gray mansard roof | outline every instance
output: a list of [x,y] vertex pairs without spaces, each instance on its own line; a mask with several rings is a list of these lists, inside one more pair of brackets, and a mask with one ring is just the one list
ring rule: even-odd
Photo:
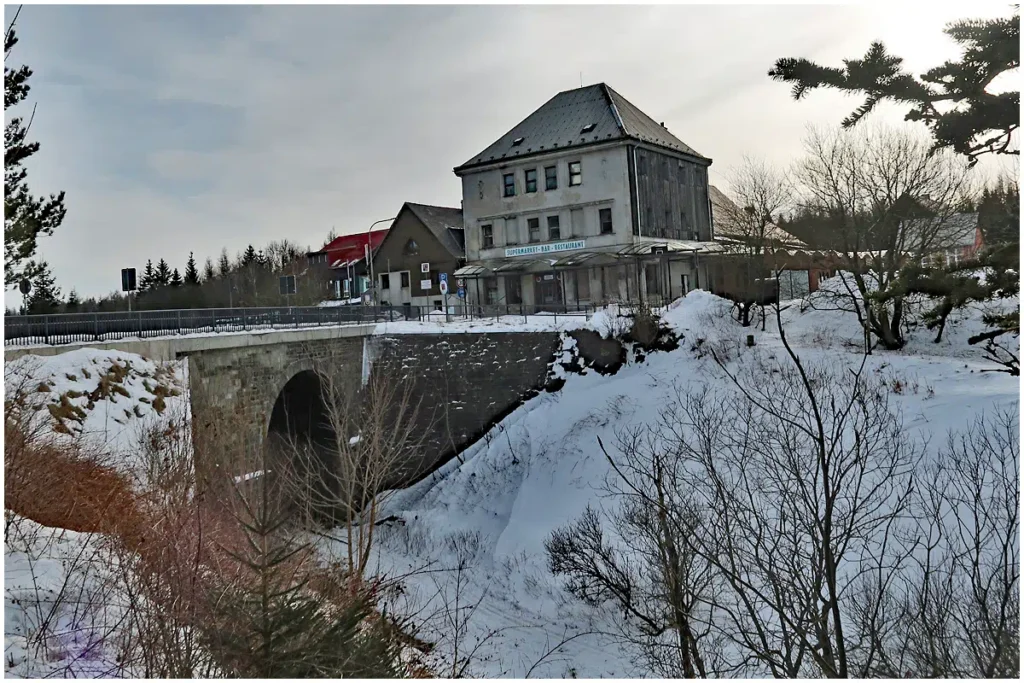
[[[608,86],[602,83],[559,93],[491,145],[456,169],[456,173],[469,168],[507,160],[527,157],[556,150],[562,150],[616,140],[630,140],[643,142],[700,159],[706,159]],[[591,124],[595,126],[586,132],[582,130]]]

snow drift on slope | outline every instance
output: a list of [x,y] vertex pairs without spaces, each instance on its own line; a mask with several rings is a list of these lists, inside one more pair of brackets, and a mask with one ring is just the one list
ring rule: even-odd
[[[693,387],[722,381],[700,349],[704,343],[725,351],[738,362],[755,354],[782,353],[778,331],[741,327],[728,317],[730,303],[703,291],[694,291],[666,312],[664,319],[684,337],[677,352],[651,354],[643,364],[628,364],[615,375],[570,374],[561,392],[540,395],[521,406],[465,452],[416,485],[391,494],[381,515],[394,515],[401,522],[381,531],[379,570],[393,576],[406,576],[405,608],[422,614],[441,613],[424,625],[424,638],[437,641],[439,649],[452,647],[452,630],[443,604],[461,591],[461,605],[478,605],[468,623],[465,643],[481,643],[475,674],[522,676],[540,659],[534,673],[545,676],[636,676],[644,673],[621,644],[590,632],[610,632],[618,615],[571,600],[548,570],[543,543],[553,530],[578,517],[589,504],[600,509],[605,503],[598,489],[610,471],[597,443],[614,444],[617,429],[652,421],[673,386]],[[914,344],[899,353],[876,353],[868,358],[868,372],[903,387],[895,399],[903,411],[906,429],[922,438],[966,425],[979,413],[994,406],[1015,406],[1020,392],[1016,380],[1003,374],[980,372],[988,366],[976,353],[953,358],[949,353],[932,354],[928,344]],[[801,311],[794,303],[784,313],[787,332],[803,358],[824,363],[853,365],[861,360],[856,346],[816,344],[817,329],[827,322],[837,336],[851,329],[848,314]],[[565,644],[554,655],[544,656],[564,638],[589,632]],[[755,334],[757,347],[747,350],[743,343],[747,334]]]

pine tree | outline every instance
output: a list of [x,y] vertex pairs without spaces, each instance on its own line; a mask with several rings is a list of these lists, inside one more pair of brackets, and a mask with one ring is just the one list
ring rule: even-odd
[[170,285],[171,274],[170,269],[166,261],[162,258],[161,258],[156,268],[154,284],[159,287],[164,287]]
[[211,259],[208,257],[204,263],[203,280],[201,280],[205,283],[211,282],[216,277],[215,272],[214,265]]
[[[51,235],[65,218],[64,192],[46,197],[34,197],[27,186],[27,171],[24,166],[27,159],[40,150],[39,142],[27,142],[28,132],[32,122],[31,117],[26,125],[21,117],[12,117],[5,127],[5,288],[25,279],[33,280],[46,265],[30,261],[37,251],[37,240],[40,235]],[[12,51],[18,41],[15,34],[14,25],[20,12],[20,7],[7,29],[5,37],[5,112],[25,100],[30,90],[28,80],[33,73],[26,65],[15,68],[8,67]]]
[[151,259],[148,259],[142,275],[137,284],[138,289],[141,294],[149,291],[155,287],[155,273]]
[[81,304],[80,298],[77,294],[76,290],[72,289],[68,296],[65,306],[65,308],[68,312],[72,312],[77,311]]
[[[873,43],[863,59],[845,60],[845,68],[823,67],[805,59],[782,58],[768,74],[776,80],[793,84],[793,99],[801,99],[808,91],[821,87],[865,95],[865,102],[842,122],[845,129],[856,125],[881,102],[888,100],[911,106],[906,120],[923,122],[931,130],[935,150],[949,148],[966,157],[973,166],[984,153],[1019,155],[1019,148],[1010,148],[1020,120],[1019,90],[1008,90],[995,95],[987,88],[999,75],[1018,69],[1020,60],[1019,14],[1015,5],[1012,17],[987,20],[962,20],[948,25],[944,31],[963,48],[960,61],[949,61],[924,73],[919,80],[902,68],[902,59],[888,53],[882,42]],[[1003,298],[1019,293],[1019,190],[1015,201],[1010,197],[1005,227],[982,224],[982,230],[1002,241],[990,242],[973,263],[961,263],[952,268],[926,269],[916,265],[903,269],[897,288],[901,293],[918,292],[941,298],[938,304],[924,316],[929,326],[938,328],[938,340],[950,312],[972,300]],[[1004,334],[1020,335],[1019,311],[983,318],[993,328],[968,340],[971,345],[985,342],[987,357],[1004,366],[1012,375],[1019,375],[1019,358],[996,340]],[[987,269],[983,284],[967,270]]]
[[181,287],[183,283],[182,278],[177,268],[173,269],[173,270],[169,280],[169,285],[172,287]]
[[993,94],[986,88],[996,77],[1019,67],[1020,47],[1019,16],[1015,9],[1012,17],[987,20],[962,20],[948,25],[944,31],[963,49],[961,61],[948,61],[917,78],[903,69],[903,59],[888,53],[881,41],[873,43],[863,58],[845,60],[845,68],[824,67],[805,59],[783,58],[767,73],[775,80],[793,84],[793,97],[798,100],[817,87],[831,88],[866,96],[865,102],[843,121],[843,127],[853,127],[881,102],[888,100],[912,106],[905,119],[924,122],[933,133],[935,149],[950,148],[968,157],[973,165],[980,155],[987,153],[1019,155],[1019,149],[1011,149],[1012,135],[1020,124],[1019,89]]
[[231,271],[231,266],[229,257],[226,248],[223,248],[218,263],[218,274],[222,277],[229,275]]
[[332,226],[324,241],[323,248],[327,246],[332,242],[338,238],[338,235],[335,228]]
[[268,259],[266,255],[262,249],[257,252],[256,259],[256,263],[261,267],[267,267],[268,263]]
[[241,263],[243,267],[247,267],[255,263],[257,259],[257,255],[254,247],[250,244],[247,248],[243,254],[241,259]]
[[32,288],[26,299],[26,307],[29,314],[45,314],[57,312],[61,304],[61,295],[54,278],[47,263],[44,261],[39,264],[39,268],[32,282]]
[[308,590],[309,568],[315,555],[309,543],[292,527],[295,511],[271,494],[267,477],[261,477],[249,492],[234,491],[239,499],[232,514],[245,540],[238,551],[226,551],[247,575],[242,577],[226,577],[227,584],[214,588],[218,598],[211,617],[201,627],[205,648],[228,675],[246,678],[397,678],[398,648],[380,620],[372,619],[372,604],[368,595],[356,587],[343,605],[329,605]]
[[186,265],[184,277],[184,285],[195,286],[200,283],[197,267],[193,252],[190,252],[189,258]]

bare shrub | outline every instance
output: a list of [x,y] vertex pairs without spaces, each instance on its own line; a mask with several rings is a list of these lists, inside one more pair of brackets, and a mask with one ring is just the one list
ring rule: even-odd
[[950,434],[943,449],[920,476],[913,500],[913,525],[906,533],[905,544],[912,549],[905,570],[886,583],[866,574],[861,591],[853,596],[851,613],[865,642],[858,652],[863,675],[924,677],[1019,678],[1019,556],[1019,424],[1016,406],[979,417],[967,430]]

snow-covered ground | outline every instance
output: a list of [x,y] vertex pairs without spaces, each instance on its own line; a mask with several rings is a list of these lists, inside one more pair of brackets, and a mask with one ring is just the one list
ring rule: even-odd
[[[119,554],[106,536],[47,527],[5,510],[4,614],[5,630],[5,673],[12,677],[107,677],[126,674],[118,656],[125,598],[117,582]],[[56,356],[24,356],[5,364],[5,399],[10,402],[22,393],[25,405],[53,438],[72,447],[75,453],[116,469],[132,486],[144,486],[150,471],[144,437],[153,427],[182,426],[188,422],[187,362],[156,363],[135,354],[82,347]],[[173,437],[183,440],[182,447],[188,449],[189,430],[175,429]]]
[[[615,610],[590,609],[568,596],[547,567],[544,542],[553,530],[577,518],[588,505],[602,506],[599,487],[609,472],[596,440],[613,445],[616,429],[653,420],[675,382],[690,386],[721,381],[709,358],[699,358],[690,348],[700,338],[740,360],[748,354],[780,354],[780,338],[769,319],[766,332],[739,326],[728,317],[729,303],[697,290],[666,312],[665,318],[684,338],[678,351],[650,354],[642,364],[628,364],[613,376],[570,374],[560,392],[543,394],[527,402],[461,455],[418,484],[387,495],[383,516],[394,515],[402,522],[386,527],[379,540],[379,571],[394,576],[405,576],[406,590],[399,608],[421,616],[423,636],[451,655],[457,630],[445,605],[460,593],[460,605],[471,605],[459,648],[462,653],[479,645],[472,671],[482,676],[626,677],[643,675],[626,650],[607,636],[581,635],[556,648],[561,641],[592,631],[614,631]],[[951,322],[943,344],[932,344],[933,332],[917,330],[907,348],[899,352],[876,351],[867,360],[868,371],[901,387],[893,396],[903,413],[906,428],[921,440],[940,441],[947,430],[965,428],[978,414],[1000,406],[1017,406],[1019,381],[1003,373],[981,371],[993,367],[964,341],[980,327],[980,310],[974,308]],[[802,302],[792,302],[782,314],[787,335],[803,359],[852,366],[859,364],[863,335],[853,314],[800,308]],[[743,346],[748,332],[756,338],[753,350]]]
[[78,441],[84,450],[102,456],[103,464],[110,465],[136,483],[145,475],[147,464],[141,444],[147,431],[155,426],[170,423],[185,424],[188,419],[188,365],[186,361],[156,362],[131,353],[85,347],[52,356],[25,355],[5,364],[5,390],[8,401],[16,392],[23,392],[30,406],[40,406],[35,418],[49,421],[58,438]]
[[[404,594],[389,606],[411,615],[442,656],[450,655],[458,637],[460,654],[473,651],[470,673],[485,676],[587,677],[643,675],[625,648],[608,637],[589,633],[612,630],[618,614],[585,606],[569,596],[549,570],[543,544],[553,530],[577,518],[587,506],[604,504],[599,488],[609,471],[596,439],[612,445],[617,428],[652,421],[673,385],[695,386],[720,381],[710,360],[691,350],[697,342],[728,350],[735,359],[782,350],[777,330],[740,327],[728,317],[729,303],[698,290],[664,311],[664,319],[684,337],[677,351],[650,353],[643,364],[630,362],[614,375],[567,373],[564,388],[529,400],[458,457],[416,485],[387,495],[382,519],[394,514],[401,522],[380,527],[376,570],[388,576],[403,576]],[[186,363],[156,364],[131,354],[85,348],[51,357],[28,356],[6,365],[5,380],[9,397],[17,377],[35,392],[34,401],[57,410],[42,409],[39,414],[67,428],[61,438],[88,439],[115,455],[111,462],[134,479],[147,468],[136,445],[142,431],[170,415],[188,415]],[[66,674],[70,662],[74,675],[100,675],[109,670],[109,654],[94,649],[77,613],[57,610],[49,623],[45,619],[54,594],[66,586],[99,596],[107,585],[104,575],[76,575],[74,558],[104,553],[101,537],[40,527],[29,520],[8,517],[18,523],[21,541],[9,537],[5,546],[5,664],[8,675],[41,677]],[[1019,402],[1019,382],[1003,373],[981,372],[992,367],[965,339],[980,330],[980,307],[953,317],[942,344],[931,344],[932,331],[915,330],[902,352],[876,351],[867,361],[868,370],[903,387],[895,397],[908,429],[923,440],[967,425],[981,412]],[[810,308],[792,301],[782,314],[787,335],[803,358],[841,365],[859,364],[863,336],[853,314]],[[379,324],[377,333],[594,329],[607,336],[623,331],[624,323],[612,309],[589,316],[511,316],[497,320]],[[45,621],[65,634],[42,649],[31,638]],[[743,343],[753,333],[757,345],[749,350]],[[152,403],[159,393],[164,401],[162,413]],[[565,337],[565,361],[571,354],[571,339]],[[343,550],[324,542],[325,554]],[[457,594],[462,614],[452,614]],[[176,391],[156,391],[157,384]],[[108,624],[93,619],[101,631]]]
[[124,615],[124,596],[119,592],[116,577],[117,556],[104,536],[46,527],[7,511],[5,529],[4,583],[5,676],[20,678],[49,678],[53,677],[106,678],[117,674],[122,668],[118,662],[118,634]]

